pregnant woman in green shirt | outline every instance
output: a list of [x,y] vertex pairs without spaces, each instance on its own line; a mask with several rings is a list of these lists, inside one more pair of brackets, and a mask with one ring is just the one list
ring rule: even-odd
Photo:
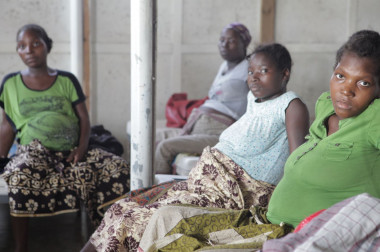
[[98,225],[102,217],[103,208],[129,192],[129,165],[120,157],[97,148],[88,150],[90,127],[89,118],[85,103],[85,97],[78,81],[73,74],[48,67],[47,62],[47,57],[52,47],[52,41],[48,36],[43,28],[37,25],[30,24],[22,27],[17,34],[17,52],[27,68],[21,71],[9,74],[5,76],[0,88],[0,106],[3,110],[0,128],[0,158],[4,161],[15,138],[17,138],[19,145],[16,154],[4,168],[2,176],[8,184],[9,192],[9,202],[12,225],[14,236],[16,242],[15,251],[27,251],[28,217],[49,216],[71,212],[78,211],[82,199],[94,226]]

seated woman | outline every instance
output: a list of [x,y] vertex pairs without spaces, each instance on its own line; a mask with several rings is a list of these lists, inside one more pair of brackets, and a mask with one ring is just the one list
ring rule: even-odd
[[187,181],[180,182],[175,185],[149,204],[141,206],[132,200],[127,198],[119,201],[110,207],[98,228],[92,236],[83,251],[104,251],[108,249],[114,251],[133,251],[137,249],[139,242],[151,215],[162,206],[170,204],[189,204],[206,207],[214,207],[230,209],[246,209],[254,205],[266,206],[273,190],[283,174],[283,166],[289,154],[303,143],[309,124],[309,115],[305,105],[294,92],[285,90],[290,77],[292,61],[288,50],[280,44],[271,44],[258,47],[249,58],[248,77],[247,81],[249,87],[247,111],[239,120],[228,128],[221,134],[219,143],[214,148],[206,147],[203,152],[200,160],[190,173]]
[[15,251],[27,251],[28,217],[49,216],[76,211],[80,209],[80,199],[84,202],[93,225],[98,226],[104,212],[103,207],[107,206],[126,194],[129,190],[129,165],[122,158],[97,148],[88,151],[90,126],[88,113],[84,102],[85,98],[79,83],[73,74],[48,67],[47,62],[47,57],[52,47],[52,41],[42,27],[33,24],[29,24],[22,27],[17,34],[17,52],[27,68],[19,72],[8,74],[3,80],[0,90],[0,105],[3,109],[0,130],[0,159],[5,160],[16,135],[20,144],[15,155],[6,166],[2,175],[8,185],[9,191],[9,203],[13,232],[16,243]]
[[285,222],[295,226],[303,219],[312,213],[330,206],[349,197],[366,192],[375,197],[380,197],[380,161],[378,157],[380,153],[380,119],[378,115],[380,107],[380,48],[380,36],[377,32],[364,30],[356,33],[338,50],[336,58],[335,69],[330,81],[330,93],[325,93],[321,95],[316,104],[316,118],[311,127],[309,133],[308,141],[290,156],[287,162],[286,173],[276,189],[268,209],[268,218],[273,223]]
[[247,48],[251,40],[251,36],[248,29],[242,24],[238,23],[232,23],[223,28],[220,37],[218,45],[220,54],[224,61],[221,65],[208,93],[208,98],[202,106],[193,110],[182,130],[183,131],[177,131],[179,135],[171,137],[167,139],[158,139],[158,144],[156,148],[154,164],[156,173],[161,174],[168,174],[173,172],[171,164],[178,153],[188,153],[201,154],[202,150],[207,146],[214,146],[218,141],[220,134],[230,125],[242,116],[245,112],[247,104],[247,94],[249,90],[246,84],[248,63],[245,59]]
[[[274,231],[287,224],[292,227],[296,227],[303,219],[357,195],[366,194],[376,198],[380,198],[380,158],[380,119],[379,115],[380,107],[380,37],[378,32],[367,30],[355,32],[344,45],[337,52],[334,70],[330,80],[330,91],[321,95],[316,104],[316,118],[309,130],[308,141],[295,150],[289,157],[285,165],[283,177],[275,189],[269,203],[267,211],[256,207],[240,219],[238,225],[225,218],[226,211],[220,212],[220,216],[212,216],[221,223],[224,218],[223,226],[241,228],[239,224],[244,223],[246,229],[257,231],[252,233],[259,234],[268,233],[270,239]],[[201,239],[208,239],[210,233],[207,225],[198,225],[196,233],[192,228],[192,237],[197,237],[197,248],[208,246]],[[165,245],[172,248],[181,245],[189,232],[179,227],[167,226],[169,230],[176,229],[178,239]],[[162,216],[157,216],[163,228],[164,214],[169,214],[168,209],[161,209]],[[202,223],[207,215],[197,217],[196,223]],[[380,226],[380,221],[375,219],[375,223],[371,222],[371,226]],[[368,205],[363,205],[361,211],[367,214]],[[185,210],[187,215],[197,211],[190,208]],[[350,232],[348,239],[352,240],[357,234]],[[170,213],[172,217],[183,209]],[[372,228],[364,225],[358,225],[362,228]],[[360,231],[367,234],[368,229]],[[161,241],[153,241],[157,244]],[[188,249],[192,248],[189,244]]]

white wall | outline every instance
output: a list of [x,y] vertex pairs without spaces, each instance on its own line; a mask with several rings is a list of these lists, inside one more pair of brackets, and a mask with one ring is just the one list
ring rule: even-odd
[[[190,99],[203,98],[206,94],[221,61],[217,48],[217,43],[221,29],[227,24],[234,21],[245,23],[252,33],[253,39],[249,51],[258,43],[260,28],[260,0],[158,0],[158,37],[156,107],[157,118],[163,119],[165,104],[170,95],[175,92],[187,92]],[[308,106],[312,117],[314,116],[314,103],[321,92],[327,90],[336,51],[352,32],[364,28],[368,28],[380,31],[380,0],[277,0],[275,22],[275,39],[286,46],[292,54],[294,65],[289,88],[300,94]],[[128,154],[129,145],[124,125],[130,118],[130,13],[130,0],[91,0],[91,6],[91,96],[90,114],[92,124],[102,124],[123,142]],[[0,74],[1,78],[7,73],[19,70],[24,67],[15,50],[15,38],[17,30],[24,24],[33,22],[42,25],[54,41],[53,49],[49,58],[49,66],[70,71],[70,0],[0,0],[0,15],[2,19],[0,26]]]
[[283,43],[288,48],[292,56],[294,62],[292,75],[288,88],[294,90],[303,98],[309,109],[312,119],[314,116],[314,105],[319,95],[323,92],[329,90],[329,82],[335,61],[335,54],[337,50],[348,38],[352,33],[361,29],[372,29],[380,32],[380,1],[376,0],[309,0],[305,1],[299,0],[277,0],[276,10],[275,33],[276,42]]

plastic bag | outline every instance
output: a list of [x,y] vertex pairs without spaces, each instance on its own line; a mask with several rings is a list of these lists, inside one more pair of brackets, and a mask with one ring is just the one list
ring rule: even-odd
[[166,105],[165,114],[167,122],[165,126],[170,127],[182,128],[185,124],[192,110],[201,106],[208,98],[208,97],[198,100],[187,100],[187,93],[174,93],[168,100]]

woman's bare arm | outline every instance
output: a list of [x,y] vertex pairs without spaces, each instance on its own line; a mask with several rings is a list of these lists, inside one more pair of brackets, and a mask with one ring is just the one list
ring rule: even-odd
[[3,110],[2,112],[2,121],[0,125],[0,158],[4,158],[7,157],[9,151],[14,141],[15,135],[14,131],[13,131],[12,127],[8,121],[7,121],[5,112]]
[[305,104],[299,99],[293,99],[286,110],[286,127],[288,139],[290,154],[299,146],[305,142],[305,137],[308,133],[309,125],[309,113],[307,108]]

